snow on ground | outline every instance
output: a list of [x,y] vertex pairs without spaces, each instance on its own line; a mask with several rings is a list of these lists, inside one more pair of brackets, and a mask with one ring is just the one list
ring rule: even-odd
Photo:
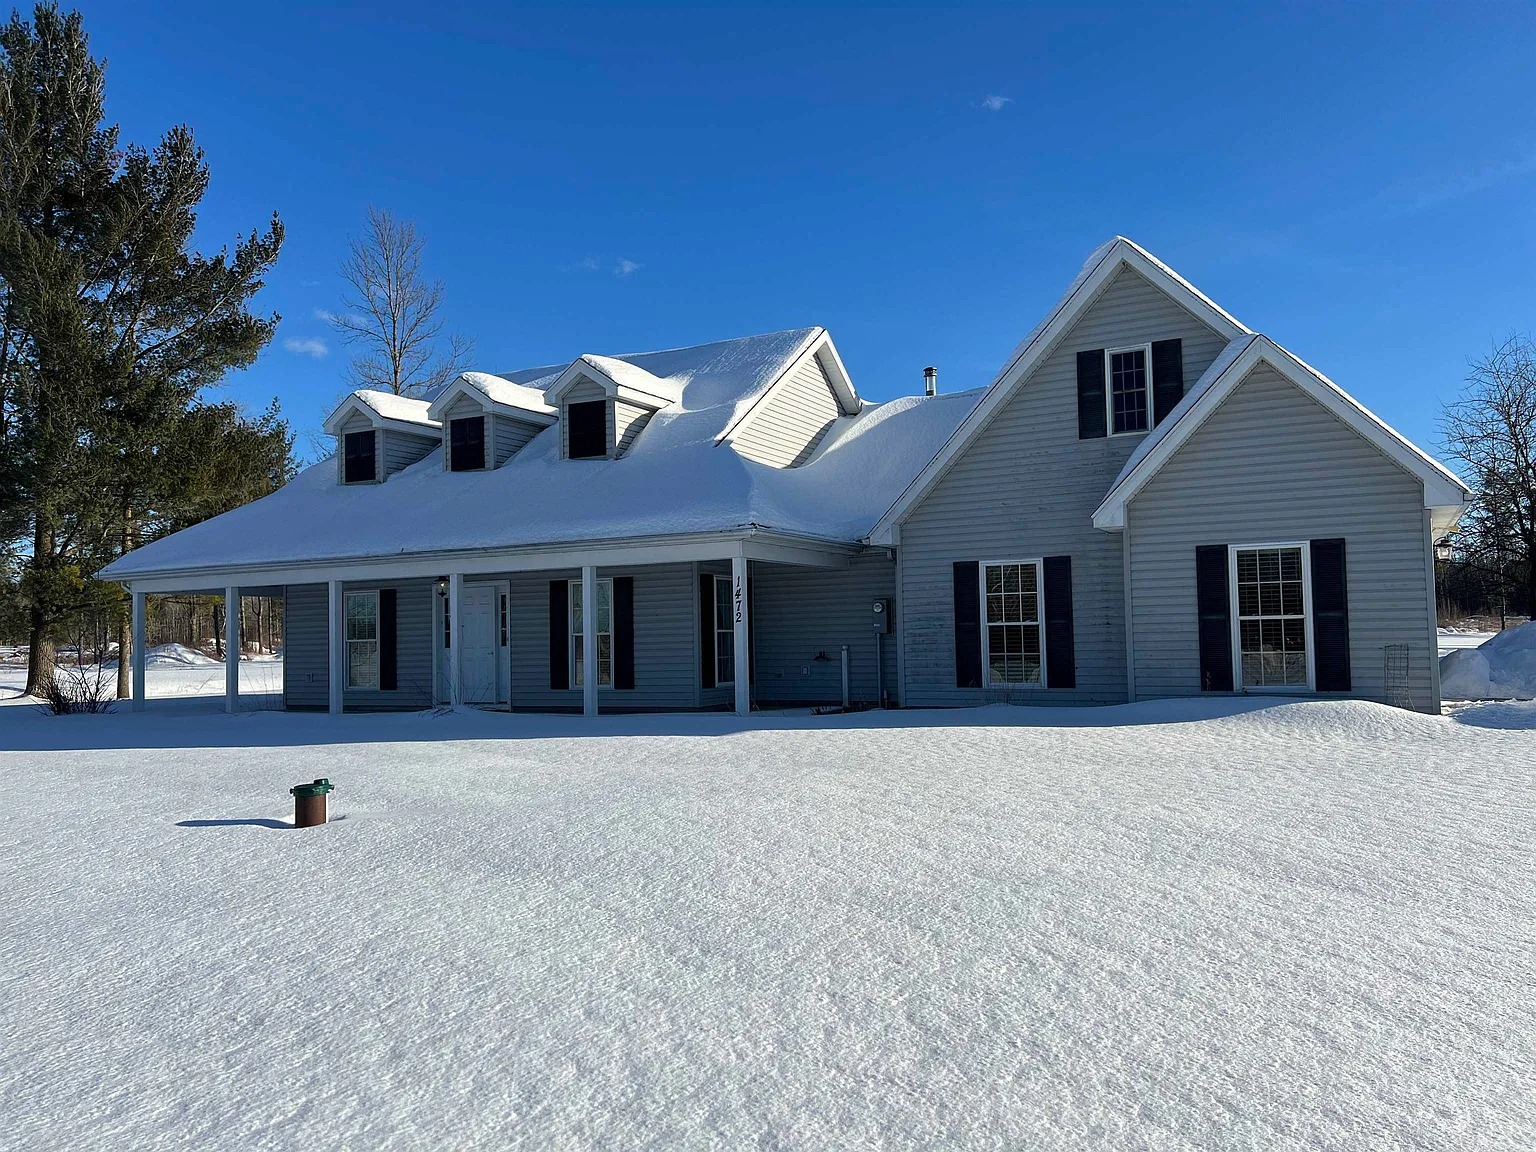
[[[1006,708],[825,717],[636,717],[212,715],[212,701],[152,704],[148,713],[58,718],[0,706],[0,875],[7,925],[0,937],[0,1144],[23,1149],[545,1147],[702,1148],[943,1147],[1065,1149],[1522,1149],[1536,1146],[1536,885],[1532,885],[1534,705],[1473,705],[1441,719],[1361,703],[1221,700],[1071,710]],[[288,786],[323,775],[337,782],[330,826],[293,831]]]
[[1528,622],[1491,635],[1479,645],[1471,645],[1443,656],[1440,664],[1443,698],[1449,700],[1536,699],[1536,622]]
[[1476,648],[1499,633],[1492,631],[1462,631],[1452,628],[1443,628],[1438,629],[1437,642],[1439,655],[1443,657],[1452,651]]
[[[155,648],[146,653],[146,697],[151,698],[224,696],[225,663],[180,645],[172,644]],[[258,656],[242,659],[240,666],[240,688],[243,706],[249,708],[276,708],[282,698],[282,656]],[[0,664],[0,703],[17,698],[26,682],[25,663]],[[111,671],[106,680],[109,689],[116,686],[115,660],[104,666]],[[94,681],[94,666],[86,665],[85,673],[87,681]],[[0,731],[0,748],[4,748],[3,731]]]

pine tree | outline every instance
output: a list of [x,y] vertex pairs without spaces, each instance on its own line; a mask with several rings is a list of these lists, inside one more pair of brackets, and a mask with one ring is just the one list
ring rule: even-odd
[[[237,240],[233,251],[204,256],[190,249],[197,208],[207,190],[209,169],[188,128],[172,128],[153,150],[119,146],[117,129],[103,124],[104,69],[91,55],[80,16],[43,3],[29,24],[16,14],[0,34],[0,308],[7,343],[0,345],[0,409],[15,477],[0,476],[0,521],[23,521],[31,537],[19,594],[27,610],[31,648],[27,688],[33,691],[52,670],[51,632],[66,612],[110,599],[117,607],[121,640],[128,630],[120,593],[104,589],[89,577],[103,563],[139,542],[149,521],[185,519],[195,501],[160,468],[200,428],[228,431],[229,409],[211,425],[196,398],[231,368],[249,365],[272,337],[278,318],[252,315],[248,307],[281,248],[282,228],[275,215],[268,229]],[[258,458],[268,451],[270,438],[242,433],[226,444],[259,445]],[[127,645],[122,643],[120,666],[126,679]]]

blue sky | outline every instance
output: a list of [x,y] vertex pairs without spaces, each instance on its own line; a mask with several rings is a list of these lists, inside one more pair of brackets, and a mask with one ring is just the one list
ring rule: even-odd
[[927,11],[517,11],[491,4],[381,2],[366,6],[155,4],[85,4],[95,54],[108,57],[108,110],[129,139],[148,143],[173,122],[192,125],[214,173],[200,228],[211,247],[280,213],[288,241],[261,303],[284,317],[276,342],[227,392],[256,405],[276,396],[300,433],[313,431],[343,387],[347,353],[317,314],[341,303],[336,267],[369,202],[414,219],[426,238],[429,271],[446,283],[448,322],[477,342],[476,367],[493,371],[818,324],[829,327],[860,392],[875,400],[920,391],[922,366],[936,363],[945,392],[985,384],[1101,240],[1120,232],[1144,244],[1236,315],[1311,361],[1414,440],[1434,448],[1439,407],[1495,338],[1536,326],[1536,92],[1530,84],[1536,22],[1529,5],[1326,4],[1251,14],[1230,3],[1160,15],[1132,8]]

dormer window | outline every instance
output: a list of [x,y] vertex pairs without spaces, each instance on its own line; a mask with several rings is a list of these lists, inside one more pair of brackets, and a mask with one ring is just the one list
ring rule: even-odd
[[377,430],[369,430],[349,432],[344,435],[343,449],[344,453],[344,482],[348,484],[374,482],[377,478]]
[[572,459],[604,458],[608,455],[607,424],[607,400],[568,403],[565,410],[568,439],[568,456]]
[[485,420],[483,416],[452,419],[450,423],[450,471],[461,471],[482,470],[486,467]]

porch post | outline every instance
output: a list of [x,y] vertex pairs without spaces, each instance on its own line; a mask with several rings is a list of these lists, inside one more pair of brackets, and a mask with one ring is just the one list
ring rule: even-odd
[[134,588],[131,592],[131,711],[141,711],[145,710],[146,653],[145,649],[146,619],[146,593]]
[[237,710],[239,693],[239,671],[242,642],[240,615],[241,599],[239,588],[227,586],[225,590],[225,626],[224,630],[225,674],[225,711],[232,714]]
[[447,671],[450,705],[457,707],[461,702],[461,661],[462,645],[460,641],[462,634],[461,606],[464,578],[462,573],[451,573],[449,577],[447,610],[449,614],[449,626],[448,633],[449,645]]
[[328,584],[329,654],[328,709],[331,714],[343,713],[344,689],[346,678],[346,658],[343,584],[338,580],[330,580]]
[[587,716],[594,716],[598,714],[597,693],[598,677],[597,654],[597,570],[595,566],[587,565],[582,567],[582,606],[583,686],[583,713]]
[[737,716],[749,716],[751,707],[750,696],[750,665],[747,584],[747,560],[739,551],[732,559],[732,594],[734,610],[734,637],[733,641],[735,709]]

